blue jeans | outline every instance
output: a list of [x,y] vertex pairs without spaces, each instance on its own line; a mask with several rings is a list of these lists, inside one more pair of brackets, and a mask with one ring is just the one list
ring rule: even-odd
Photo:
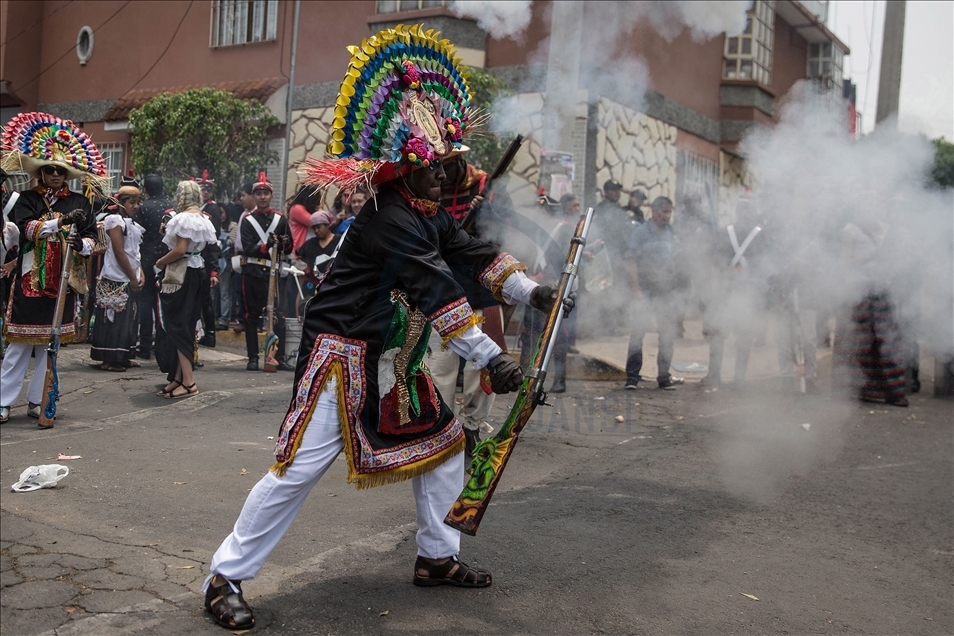
[[657,361],[657,380],[661,383],[667,383],[671,377],[669,371],[672,359],[678,316],[676,299],[670,294],[664,295],[645,295],[642,299],[634,301],[631,307],[630,324],[631,330],[627,356],[626,369],[627,383],[639,382],[643,359],[642,350],[644,336],[652,330],[652,322],[655,318],[655,329],[659,337],[659,343]]

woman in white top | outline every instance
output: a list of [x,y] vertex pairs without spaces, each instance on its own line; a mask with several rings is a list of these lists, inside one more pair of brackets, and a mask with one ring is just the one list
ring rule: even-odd
[[198,393],[193,374],[196,325],[201,311],[202,277],[204,262],[201,254],[207,243],[217,241],[213,225],[201,211],[202,199],[198,184],[193,181],[181,181],[176,189],[175,204],[176,213],[166,225],[163,241],[171,250],[156,262],[156,268],[163,270],[159,282],[159,318],[156,330],[156,358],[161,370],[167,374],[167,385],[157,394],[166,398],[184,398]]
[[118,205],[108,206],[103,222],[107,237],[107,248],[103,258],[103,264],[97,281],[95,315],[90,354],[92,359],[101,362],[99,368],[103,370],[121,372],[140,364],[134,361],[137,335],[137,307],[136,296],[143,286],[144,276],[141,267],[140,250],[143,228],[131,219],[139,210],[141,199],[140,191],[137,182],[124,182],[117,196]]

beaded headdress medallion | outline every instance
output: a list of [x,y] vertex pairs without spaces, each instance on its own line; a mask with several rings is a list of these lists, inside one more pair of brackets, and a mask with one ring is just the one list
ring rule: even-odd
[[357,46],[347,47],[352,56],[336,100],[331,140],[326,148],[330,159],[305,159],[299,170],[303,184],[322,187],[332,185],[344,188],[383,183],[407,174],[447,155],[460,145],[469,120],[470,94],[466,75],[452,44],[432,30],[424,31],[422,25],[400,26],[380,31]]

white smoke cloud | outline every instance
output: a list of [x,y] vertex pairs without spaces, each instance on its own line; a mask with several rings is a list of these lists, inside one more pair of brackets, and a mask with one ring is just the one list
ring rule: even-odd
[[734,0],[715,2],[691,0],[664,1],[626,3],[632,5],[636,13],[648,19],[655,30],[667,40],[671,40],[680,34],[685,28],[689,29],[693,40],[699,42],[707,40],[724,33],[736,35],[742,32],[746,23],[746,13],[751,6],[751,0]]
[[483,0],[458,0],[450,7],[458,17],[476,18],[478,26],[484,30],[492,37],[496,39],[510,38],[515,40],[519,38],[530,23],[531,16],[529,0],[509,0],[505,1]]

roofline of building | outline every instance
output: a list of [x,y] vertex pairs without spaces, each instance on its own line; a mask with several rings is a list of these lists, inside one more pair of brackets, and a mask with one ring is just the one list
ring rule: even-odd
[[845,55],[850,54],[850,48],[827,27],[818,17],[813,14],[798,0],[780,0],[780,4],[784,2],[794,7],[805,19],[807,23],[801,24],[790,24],[793,28],[800,29],[809,27],[813,27],[819,30],[826,38],[835,43],[843,50]]

